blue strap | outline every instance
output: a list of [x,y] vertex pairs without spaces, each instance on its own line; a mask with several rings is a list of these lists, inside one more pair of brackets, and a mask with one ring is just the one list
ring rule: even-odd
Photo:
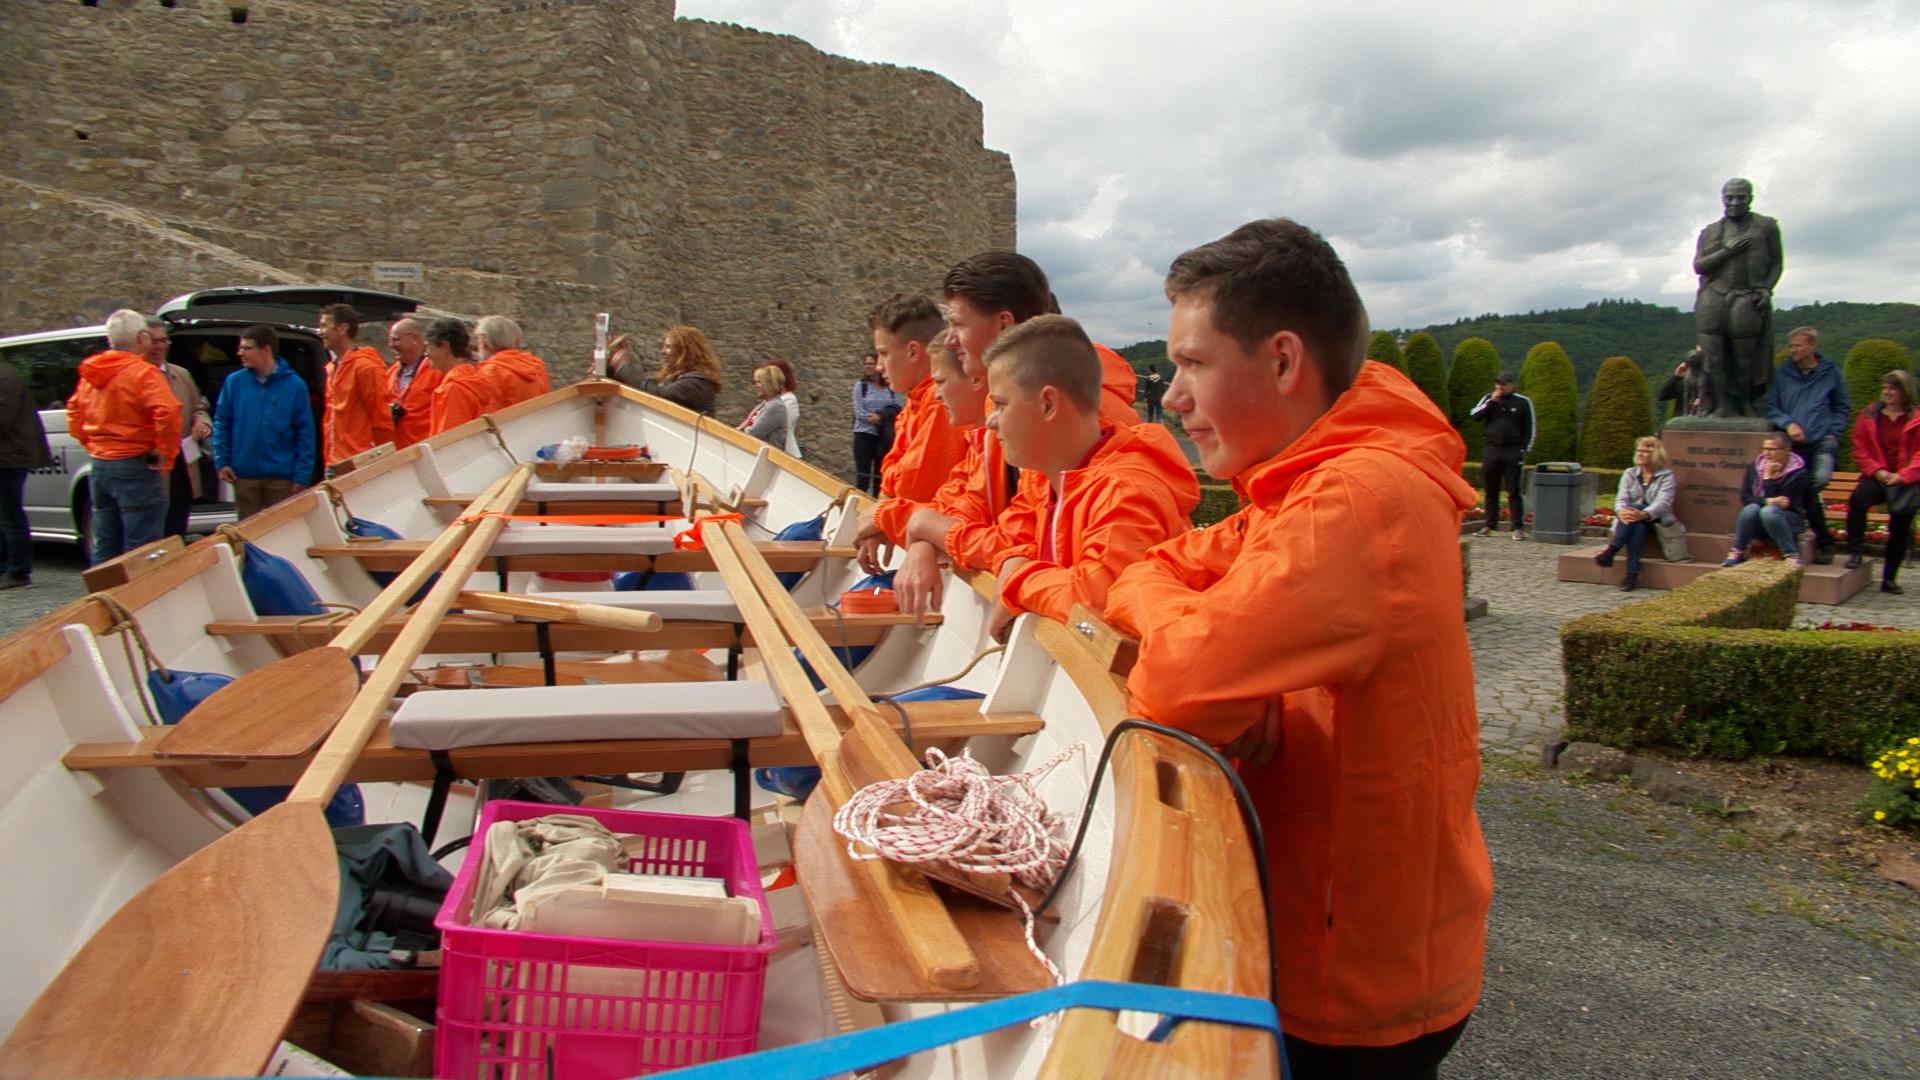
[[1198,1020],[1266,1030],[1275,1037],[1277,1057],[1280,1028],[1274,1004],[1265,999],[1144,984],[1086,980],[827,1039],[714,1062],[674,1072],[675,1080],[815,1080],[866,1068],[1070,1008],[1126,1009],[1178,1018],[1172,1023],[1161,1023],[1149,1041],[1163,1041],[1179,1021]]

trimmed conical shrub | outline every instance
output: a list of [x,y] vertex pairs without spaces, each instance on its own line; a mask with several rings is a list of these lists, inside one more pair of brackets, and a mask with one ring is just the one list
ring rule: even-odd
[[1396,336],[1390,331],[1380,330],[1372,333],[1367,353],[1368,358],[1390,365],[1404,373],[1407,373],[1407,366]]
[[[1878,399],[1884,374],[1896,370],[1912,370],[1910,353],[1898,343],[1884,339],[1866,339],[1858,342],[1850,349],[1841,367],[1848,389],[1852,414],[1850,420],[1856,420],[1863,409]],[[1851,421],[1848,430],[1841,438],[1838,468],[1850,470],[1854,468],[1851,452]]]
[[1455,349],[1448,379],[1449,405],[1448,412],[1450,421],[1468,444],[1467,460],[1475,461],[1481,460],[1483,446],[1482,425],[1469,420],[1469,413],[1482,398],[1492,391],[1500,363],[1496,347],[1487,340],[1475,337],[1463,340]]
[[1625,469],[1632,464],[1636,439],[1652,434],[1651,396],[1645,375],[1637,364],[1625,357],[1612,357],[1602,362],[1588,396],[1585,416],[1580,432],[1580,461],[1588,467]]
[[1529,350],[1518,377],[1516,389],[1530,399],[1534,407],[1536,432],[1533,449],[1525,461],[1530,464],[1546,461],[1575,461],[1578,399],[1576,373],[1570,357],[1557,342],[1543,342]]
[[1413,382],[1423,390],[1444,415],[1448,410],[1449,406],[1446,370],[1443,357],[1438,344],[1432,336],[1423,332],[1410,336],[1404,350],[1406,370]]

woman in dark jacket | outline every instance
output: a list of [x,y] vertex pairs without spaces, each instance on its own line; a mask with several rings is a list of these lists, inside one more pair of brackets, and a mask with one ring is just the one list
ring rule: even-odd
[[42,422],[20,374],[10,363],[0,362],[0,561],[4,561],[4,577],[0,579],[0,589],[20,588],[31,583],[32,555],[29,525],[24,506],[24,485],[28,472],[54,465]]
[[633,354],[632,342],[622,334],[609,347],[609,376],[635,388],[671,401],[697,413],[712,416],[723,384],[716,354],[702,330],[682,324],[669,329],[664,336],[660,350],[661,364],[657,373],[652,377],[642,375]]
[[1914,379],[1907,371],[1895,370],[1883,376],[1880,399],[1862,410],[1853,430],[1854,461],[1861,477],[1849,500],[1847,520],[1849,556],[1845,564],[1849,570],[1862,565],[1867,511],[1882,502],[1889,505],[1889,535],[1882,570],[1881,592],[1902,593],[1896,577],[1911,542],[1915,511],[1893,511],[1893,504],[1907,486],[1920,482],[1920,416],[1916,416]]
[[1809,471],[1804,460],[1792,452],[1788,436],[1778,431],[1767,434],[1760,455],[1746,471],[1742,486],[1743,507],[1737,519],[1731,551],[1721,566],[1733,566],[1746,561],[1746,547],[1763,536],[1779,547],[1788,563],[1801,564],[1798,537],[1806,522],[1805,507],[1811,492]]

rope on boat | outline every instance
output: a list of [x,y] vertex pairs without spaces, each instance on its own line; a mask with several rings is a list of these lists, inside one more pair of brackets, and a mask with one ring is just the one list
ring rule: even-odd
[[[148,674],[158,673],[165,682],[172,682],[172,674],[154,653],[138,620],[131,610],[109,593],[95,592],[85,598],[102,606],[113,620],[101,633],[119,635],[126,654],[128,670],[134,684],[135,693],[151,726],[160,726],[161,722],[139,671]],[[139,658],[137,662],[134,652],[135,642],[138,646]]]
[[292,624],[294,640],[304,649],[314,647],[308,643],[304,632],[314,624],[319,623],[331,639],[342,619],[349,619],[360,614],[360,608],[350,603],[315,601],[318,606],[333,609],[323,614],[305,616],[298,619]]
[[[907,864],[934,863],[973,875],[1008,873],[1017,883],[1045,895],[1065,866],[1069,846],[1060,834],[1063,818],[1049,809],[1033,786],[1055,768],[1086,748],[1077,742],[1030,771],[996,777],[966,752],[951,758],[935,747],[927,751],[928,768],[905,778],[877,782],[855,792],[837,811],[833,823],[836,833],[848,840],[848,857],[864,861],[883,859]],[[1036,914],[1017,891],[1011,892],[1023,915],[1027,946],[1058,984],[1064,976],[1035,941]],[[911,803],[911,810],[896,811],[889,808]]]
[[515,466],[519,465],[520,461],[508,444],[495,417],[489,412],[480,417],[488,430],[492,434],[502,451]]

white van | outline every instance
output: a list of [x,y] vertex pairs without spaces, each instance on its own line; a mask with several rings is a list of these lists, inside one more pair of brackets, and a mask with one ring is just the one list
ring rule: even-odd
[[[367,341],[366,325],[386,323],[417,310],[417,301],[401,295],[342,286],[221,287],[185,295],[164,304],[156,314],[170,324],[169,362],[191,372],[211,410],[226,376],[238,368],[238,333],[255,324],[272,325],[279,335],[279,353],[309,386],[317,431],[321,428],[326,354],[315,332],[319,307],[345,302],[360,312]],[[90,534],[91,511],[87,487],[88,455],[68,433],[64,403],[76,387],[81,360],[108,349],[104,325],[0,337],[0,359],[12,364],[22,375],[48,434],[54,466],[28,474],[23,497],[33,537],[84,542]],[[215,477],[209,449],[199,462],[202,497],[194,502],[189,529],[205,533],[234,520],[229,492]]]

